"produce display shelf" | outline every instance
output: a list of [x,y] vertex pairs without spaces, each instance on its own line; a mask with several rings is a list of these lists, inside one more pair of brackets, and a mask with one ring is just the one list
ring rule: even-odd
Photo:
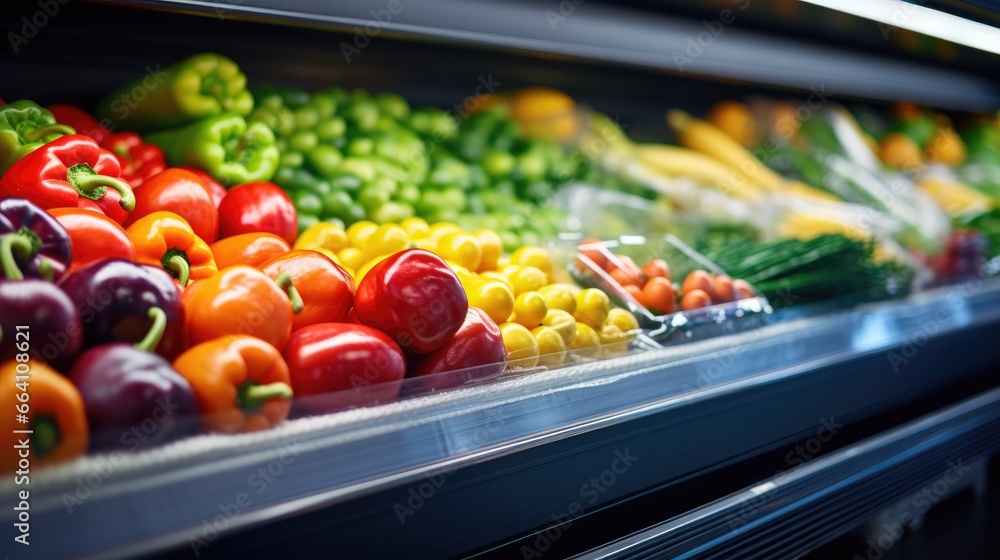
[[[544,372],[377,407],[291,421],[265,433],[236,436],[201,436],[152,450],[125,454],[115,460],[97,454],[32,479],[32,520],[40,530],[35,551],[47,558],[79,557],[110,558],[167,550],[237,554],[269,545],[310,546],[339,539],[345,554],[389,556],[420,548],[422,557],[463,555],[551,524],[555,507],[579,501],[582,473],[601,473],[623,452],[640,459],[587,508],[591,511],[635,493],[669,486],[805,438],[826,420],[846,426],[978,376],[999,359],[990,346],[1000,330],[1000,283],[975,280],[890,302],[812,317],[800,317],[748,332]],[[434,486],[433,496],[400,520],[400,508],[424,482]],[[238,512],[218,522],[225,525],[227,546],[199,547],[219,537],[208,527],[222,511]],[[417,538],[442,522],[455,527],[455,539]],[[267,522],[269,531],[238,532]],[[1,492],[9,498],[15,487],[7,482]],[[390,526],[393,539],[379,537]]]
[[[572,10],[528,2],[463,2],[455,0],[422,0],[418,3],[401,2],[393,4],[392,14],[383,0],[336,3],[318,0],[140,0],[113,3],[208,16],[219,19],[240,19],[323,28],[348,33],[336,43],[339,50],[360,53],[381,36],[460,44],[604,63],[619,64],[678,75],[706,77],[809,91],[818,89],[843,95],[890,101],[902,99],[947,109],[991,111],[1000,101],[1000,86],[993,76],[953,69],[945,65],[928,65],[865,51],[808,42],[718,22],[718,33],[706,28],[704,20],[592,0],[581,6],[571,2]],[[734,24],[749,3],[735,2],[718,7],[730,11],[724,18]]]
[[[582,560],[668,557],[678,559],[717,557],[730,558],[797,558],[839,535],[872,523],[871,542],[896,542],[905,527],[919,526],[931,504],[926,495],[919,497],[924,488],[933,489],[936,502],[971,488],[981,495],[986,484],[986,462],[1000,451],[1000,389],[994,389],[820,458],[802,468],[782,474],[626,538],[574,557]],[[858,552],[868,552],[864,545]]]

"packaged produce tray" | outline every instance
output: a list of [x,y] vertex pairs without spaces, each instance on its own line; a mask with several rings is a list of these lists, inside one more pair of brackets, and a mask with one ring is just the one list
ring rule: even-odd
[[[598,288],[606,292],[614,303],[629,310],[638,318],[648,337],[661,344],[670,344],[749,330],[768,324],[773,311],[767,299],[748,283],[728,277],[723,270],[671,233],[659,238],[625,234],[614,240],[602,241],[585,240],[577,246],[577,252],[569,268],[574,280],[585,286]],[[640,261],[647,263],[641,270],[637,265]],[[659,302],[645,301],[659,298]]]

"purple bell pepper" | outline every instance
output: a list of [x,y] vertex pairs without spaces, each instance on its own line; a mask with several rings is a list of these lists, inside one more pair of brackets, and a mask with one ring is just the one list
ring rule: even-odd
[[136,344],[114,343],[97,346],[84,352],[72,369],[70,377],[81,393],[91,431],[91,449],[123,449],[132,451],[157,445],[197,432],[200,426],[199,409],[193,390],[187,380],[176,371],[166,359],[147,350],[157,345],[167,324],[166,315],[160,308],[152,307],[148,313],[153,325],[144,339]]
[[19,280],[26,278],[40,278],[51,281],[57,281],[65,275],[71,260],[70,239],[66,230],[57,220],[40,207],[23,198],[7,197],[0,200],[0,270],[6,279]]
[[88,348],[113,342],[137,343],[148,333],[153,323],[149,316],[150,309],[155,307],[163,311],[167,320],[163,335],[155,349],[156,353],[172,361],[183,349],[184,313],[179,285],[162,268],[139,264],[120,258],[109,258],[88,265],[67,276],[59,285],[76,305],[82,320],[84,335],[84,347]]
[[13,358],[17,353],[14,334],[18,326],[26,326],[31,357],[65,374],[82,349],[82,332],[80,316],[74,303],[65,293],[52,283],[37,279],[15,280],[0,280],[0,358],[0,363]]

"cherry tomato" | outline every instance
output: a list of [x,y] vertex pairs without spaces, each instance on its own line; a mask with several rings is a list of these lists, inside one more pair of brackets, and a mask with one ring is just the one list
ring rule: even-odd
[[623,269],[616,268],[610,271],[610,275],[621,287],[630,286],[641,286],[642,283],[638,275],[633,274]]
[[647,307],[661,314],[668,314],[676,311],[676,299],[672,284],[667,278],[661,277],[653,277],[648,280],[642,290],[642,295]]
[[719,303],[728,302],[733,300],[734,294],[733,281],[728,275],[717,275],[713,281],[713,286],[715,295],[714,302]]
[[670,280],[671,278],[669,266],[663,259],[652,259],[645,264],[641,271],[644,277],[648,279],[658,277],[662,277]]
[[690,310],[709,306],[713,304],[711,297],[704,290],[698,289],[694,289],[685,293],[681,301],[681,307],[685,310]]
[[579,246],[580,253],[586,257],[603,270],[605,268],[607,261],[603,246],[600,245],[601,241],[598,239],[590,238],[582,241]]
[[713,280],[711,275],[707,272],[703,270],[694,270],[685,279],[682,285],[682,292],[686,294],[691,291],[699,289],[705,292],[710,298],[714,296]]
[[749,283],[741,279],[737,279],[732,282],[734,293],[734,297],[737,299],[746,299],[756,297],[755,291]]
[[635,301],[641,306],[645,308],[649,308],[650,307],[644,293],[643,289],[637,286],[633,285],[629,285],[624,287],[624,288]]

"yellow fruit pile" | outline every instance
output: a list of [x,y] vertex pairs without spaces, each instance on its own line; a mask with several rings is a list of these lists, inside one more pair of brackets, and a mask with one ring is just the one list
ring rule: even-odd
[[522,367],[555,366],[564,362],[569,351],[584,358],[622,353],[627,350],[627,342],[639,328],[637,319],[627,309],[611,308],[608,296],[598,289],[582,289],[575,285],[557,281],[551,255],[547,249],[531,246],[518,247],[509,257],[504,257],[501,237],[494,231],[487,228],[468,233],[451,222],[428,223],[420,218],[409,218],[398,224],[388,223],[379,225],[369,221],[356,222],[344,230],[330,223],[319,223],[305,230],[296,241],[294,248],[321,251],[347,270],[358,283],[378,262],[399,251],[415,247],[435,253],[452,267],[466,292],[470,306],[481,309],[500,327],[511,365]]

